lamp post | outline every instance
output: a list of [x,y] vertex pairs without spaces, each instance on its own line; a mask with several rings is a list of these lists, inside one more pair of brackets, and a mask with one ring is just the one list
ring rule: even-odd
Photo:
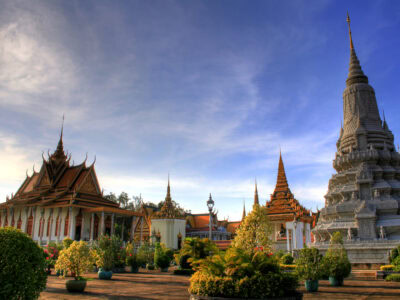
[[209,211],[209,239],[212,240],[212,211],[214,206],[214,202],[212,198],[211,194],[210,192],[209,198],[207,202],[208,209]]

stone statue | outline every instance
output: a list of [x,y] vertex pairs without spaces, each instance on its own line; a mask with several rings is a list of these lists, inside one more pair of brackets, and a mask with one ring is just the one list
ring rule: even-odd
[[386,236],[385,231],[383,227],[384,226],[380,226],[380,239],[386,239]]
[[347,240],[350,241],[352,241],[352,233],[351,228],[348,228],[347,236]]

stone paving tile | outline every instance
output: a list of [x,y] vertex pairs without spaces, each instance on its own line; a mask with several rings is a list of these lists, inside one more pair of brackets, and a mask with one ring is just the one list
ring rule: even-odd
[[345,280],[343,287],[333,287],[329,285],[329,281],[320,281],[319,285],[319,289],[317,293],[306,293],[303,285],[298,289],[304,293],[303,299],[334,299],[338,300],[357,299],[379,300],[381,299],[385,300],[394,299],[400,300],[400,283],[396,282],[388,282],[381,280]]
[[[54,276],[49,276],[46,290],[41,293],[40,300],[55,299],[61,300],[66,299],[82,299],[86,300],[99,299],[169,299],[174,300],[189,299],[189,294],[187,290],[189,285],[189,277],[185,276],[175,276],[171,272],[165,273],[143,270],[144,271],[136,274],[127,273],[123,274],[114,274],[112,281],[97,280],[97,274],[91,273],[86,277],[93,278],[93,281],[88,281],[86,291],[82,294],[72,294],[67,292],[65,286],[65,280]],[[318,293],[306,293],[303,284],[298,289],[304,293],[304,299],[333,299],[337,300],[358,299],[379,300],[400,299],[400,283],[394,282],[386,282],[382,280],[346,280],[344,287],[331,287],[328,281],[320,281],[320,287]]]

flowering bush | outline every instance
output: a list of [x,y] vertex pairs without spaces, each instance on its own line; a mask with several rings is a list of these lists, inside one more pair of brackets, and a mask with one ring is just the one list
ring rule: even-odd
[[106,271],[111,271],[114,265],[114,258],[112,242],[110,237],[108,236],[102,236],[98,239],[97,244],[94,248],[96,249],[96,254],[97,254],[95,258],[97,267],[104,269]]
[[138,259],[137,254],[132,243],[128,243],[125,249],[126,253],[126,264],[134,269],[136,269],[140,267],[143,263],[143,262]]
[[262,251],[258,251],[254,253],[250,253],[244,249],[234,248],[229,248],[225,254],[226,255],[218,254],[193,262],[192,264],[196,271],[190,280],[190,293],[198,295],[204,295],[216,297],[245,298],[257,298],[261,299],[271,297],[277,297],[295,295],[298,282],[296,275],[281,272],[281,271],[276,259],[269,253]]
[[77,280],[83,280],[82,275],[87,272],[91,269],[93,265],[95,260],[96,254],[94,250],[90,249],[86,242],[82,241],[74,241],[68,248],[61,251],[58,259],[55,266],[56,271],[59,271],[62,275],[60,276],[65,277],[68,271]]
[[54,244],[50,244],[43,247],[44,255],[45,253],[46,264],[48,268],[50,267],[54,267],[57,260],[58,259],[59,251],[56,245],[53,243]]
[[63,240],[62,245],[63,243],[63,248],[65,249],[69,248],[69,247],[73,242],[73,240],[71,238],[67,237]]

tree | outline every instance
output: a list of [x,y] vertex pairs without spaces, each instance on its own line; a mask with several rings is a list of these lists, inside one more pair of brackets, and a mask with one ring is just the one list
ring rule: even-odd
[[254,205],[252,210],[245,218],[237,230],[236,235],[232,243],[233,247],[241,248],[242,249],[249,253],[253,253],[257,249],[264,251],[271,251],[271,247],[272,243],[270,236],[272,232],[272,227],[269,221],[267,214],[266,207],[264,206]]

